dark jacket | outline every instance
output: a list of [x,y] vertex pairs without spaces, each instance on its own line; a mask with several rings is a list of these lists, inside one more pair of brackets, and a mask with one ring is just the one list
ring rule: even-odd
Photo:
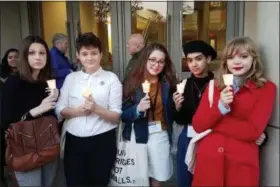
[[195,77],[193,74],[187,79],[187,83],[186,83],[184,92],[183,97],[184,95],[184,100],[180,111],[175,113],[174,118],[175,121],[180,125],[185,125],[192,124],[192,118],[196,111],[200,101],[199,92],[200,91],[202,95],[210,80],[214,78],[214,74],[211,72],[209,72],[207,77],[199,78]]
[[139,61],[139,57],[140,57],[142,51],[140,51],[132,55],[132,58],[130,59],[125,71],[125,77],[123,78],[126,78],[133,68],[137,65]]
[[[45,91],[48,86],[46,82],[31,83],[24,80],[17,74],[12,76],[8,77],[3,86],[1,92],[1,106],[0,110],[1,116],[1,121],[0,126],[3,130],[7,130],[10,124],[20,121],[22,116],[32,109],[41,104],[42,100],[48,96],[48,93]],[[55,116],[54,110],[53,109],[48,112],[41,114],[44,116],[50,115]],[[27,120],[37,119],[33,117],[29,114],[26,119]]]
[[[121,117],[124,124],[123,137],[126,140],[130,140],[131,133],[132,127],[132,123],[134,123],[134,127],[135,133],[136,143],[147,143],[149,134],[148,131],[148,116],[144,117],[144,115],[141,115],[137,116],[137,106],[142,98],[146,95],[143,93],[142,88],[140,88],[136,90],[136,93],[133,99],[129,101],[123,102],[123,109],[122,107],[123,112]],[[167,129],[169,137],[170,143],[172,142],[171,136],[172,132],[173,116],[175,109],[174,103],[172,99],[172,92],[169,87],[168,83],[163,82],[162,85],[162,100],[164,116],[168,129]]]
[[72,65],[67,57],[56,48],[54,46],[50,51],[51,56],[52,68],[54,72],[54,76],[56,80],[56,85],[59,90],[62,86],[65,79],[68,74],[70,74],[73,68],[72,69]]

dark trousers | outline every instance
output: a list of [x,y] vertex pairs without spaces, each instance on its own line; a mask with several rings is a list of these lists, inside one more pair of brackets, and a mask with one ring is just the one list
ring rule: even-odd
[[178,187],[191,187],[192,183],[193,176],[192,173],[189,172],[188,169],[187,165],[185,163],[185,157],[187,150],[187,148],[191,139],[187,137],[187,126],[185,126],[182,131],[180,135],[179,135],[177,147],[177,164],[176,162],[177,168],[177,175]]
[[77,137],[67,132],[66,137],[64,157],[64,168],[67,186],[70,187],[98,186],[100,187],[108,185],[110,179],[111,171],[114,165],[116,157],[117,150],[116,141],[116,133],[115,129],[95,136],[89,137]]

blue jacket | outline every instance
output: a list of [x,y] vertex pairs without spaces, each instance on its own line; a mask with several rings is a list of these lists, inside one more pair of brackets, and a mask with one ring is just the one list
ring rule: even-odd
[[56,80],[56,85],[59,90],[62,87],[64,80],[69,73],[71,73],[72,67],[71,63],[70,62],[66,56],[57,49],[58,48],[53,47],[50,51],[51,57],[52,67],[54,74],[54,76]]
[[[142,98],[146,95],[143,93],[142,89],[137,89],[136,92],[135,96],[133,100],[128,102],[124,102],[122,108],[123,112],[121,117],[124,124],[123,135],[123,139],[126,140],[130,140],[131,133],[132,127],[132,123],[134,123],[134,127],[135,133],[136,143],[147,143],[149,134],[148,131],[148,118],[143,115],[137,115],[137,106]],[[175,110],[174,101],[173,103],[172,96],[172,92],[169,87],[170,86],[166,83],[162,83],[162,97],[164,117],[168,127],[167,132],[168,130],[169,140],[171,144],[172,142],[172,131],[173,117]]]

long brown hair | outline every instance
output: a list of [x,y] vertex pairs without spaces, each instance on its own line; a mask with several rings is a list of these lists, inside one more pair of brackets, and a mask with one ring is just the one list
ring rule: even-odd
[[164,45],[157,43],[151,43],[142,51],[137,63],[137,64],[128,75],[128,76],[124,81],[123,91],[124,99],[128,99],[133,95],[135,94],[136,89],[140,87],[141,89],[141,84],[143,83],[146,71],[146,65],[148,61],[149,57],[153,51],[158,50],[164,53],[165,55],[165,64],[163,69],[159,76],[163,77],[166,82],[170,87],[172,90],[175,89],[177,81],[176,76],[175,69],[167,50]]
[[[22,41],[19,50],[19,60],[17,65],[18,71],[22,79],[23,79],[29,82],[42,82],[52,78],[51,59],[50,53],[46,42],[40,37],[39,36],[35,36],[29,35]],[[46,63],[45,67],[41,70],[36,81],[32,75],[32,69],[29,64],[28,59],[29,48],[33,43],[37,43],[41,44],[45,47],[46,51]]]
[[230,73],[227,66],[227,61],[228,57],[239,52],[243,50],[247,51],[253,58],[251,69],[249,70],[241,81],[240,86],[243,86],[246,82],[250,80],[255,83],[258,87],[262,87],[265,84],[266,80],[264,76],[264,70],[263,65],[260,59],[260,54],[257,47],[250,37],[236,37],[234,38],[228,42],[222,54],[220,68],[217,75],[217,79],[218,87],[222,89],[223,88],[225,87],[223,79],[223,75],[229,73]]

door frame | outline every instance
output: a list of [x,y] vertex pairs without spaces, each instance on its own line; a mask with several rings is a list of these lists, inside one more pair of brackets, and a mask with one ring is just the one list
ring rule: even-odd
[[[175,37],[173,37],[178,39],[174,39],[173,43],[176,48],[176,50],[170,51],[170,55],[174,63],[177,73],[179,80],[181,80],[190,76],[192,74],[189,72],[182,72],[182,69],[181,58],[183,54],[182,46],[176,44],[176,42],[179,42],[179,44],[182,44],[182,25],[183,23],[181,17],[182,19],[182,12],[181,8],[183,7],[183,2],[174,2],[174,6],[177,11],[174,11],[174,19],[180,21],[174,21],[172,22],[172,26],[174,29],[174,36],[179,36],[179,38]],[[232,38],[236,36],[242,36],[244,32],[244,14],[245,4],[244,2],[232,1],[227,1],[227,10],[226,31],[226,40],[230,40]]]
[[[123,11],[125,8],[123,2],[115,1],[110,1],[111,21],[111,30],[114,31],[111,36],[112,42],[112,50],[113,68],[113,72],[120,78],[124,77],[123,76],[123,72],[122,70],[124,65],[119,62],[123,62],[124,55],[127,51],[124,51],[123,45],[125,31],[123,26],[124,24],[124,20],[125,15],[122,15],[121,12],[127,12]],[[76,2],[69,2],[68,5],[67,10],[69,10],[69,12],[67,12],[67,17],[69,18],[69,22],[74,26],[70,27],[72,33],[71,34],[72,41],[71,45],[75,47],[75,39],[81,31],[80,10],[80,2],[78,1]],[[74,48],[72,53],[75,54],[75,48]],[[73,54],[72,58],[74,59],[76,58]]]
[[[125,69],[131,57],[130,56],[127,51],[126,44],[131,34],[131,1],[110,1],[111,15],[111,22],[112,38],[112,48],[113,68],[113,72],[117,74],[121,81],[123,80]],[[182,46],[182,12],[182,2],[172,1],[167,1],[167,48],[176,70],[177,77],[182,80],[182,70],[181,61],[183,53]],[[227,17],[226,40],[228,40],[235,36],[242,36],[244,28],[244,18],[245,2],[231,2],[227,2]],[[80,30],[80,13],[79,2],[72,2],[66,1],[67,20],[65,24],[67,25],[67,32],[70,44],[69,47],[69,55],[72,62],[76,62],[75,47],[75,39]],[[29,17],[31,23],[31,33],[34,34],[40,35],[41,31],[41,15],[40,17],[41,7],[40,2],[31,2],[31,6],[30,10],[32,11]]]
[[[42,16],[42,8],[41,3],[43,3],[39,1],[36,1],[32,2],[28,2],[28,19],[30,24],[29,28],[31,29],[29,30],[30,34],[35,35],[42,36],[43,25]],[[72,2],[66,1],[66,19],[65,23],[66,31],[69,41],[69,54],[70,62],[74,63],[76,62],[75,49],[75,40],[74,33],[75,35],[74,28],[74,21],[73,21],[75,14],[74,16],[73,10],[75,13],[75,3],[77,2]],[[50,49],[53,46],[49,46]]]
[[[190,74],[182,76],[182,64],[181,64],[183,52],[182,47],[182,25],[183,27],[182,13],[183,1],[167,1],[167,48],[170,54],[170,56],[174,64],[176,71],[177,78],[182,79],[182,78],[190,75]],[[242,36],[244,28],[244,2],[227,2],[227,19],[226,36],[226,40],[228,40],[235,36]],[[121,14],[118,16],[124,16],[122,24],[125,24],[121,26],[118,22],[119,27],[125,28],[123,34],[125,34],[124,40],[120,41],[120,47],[122,47],[122,52],[126,53],[120,53],[120,63],[122,71],[120,73],[122,76],[126,66],[129,61],[130,57],[127,52],[124,43],[128,43],[127,42],[131,34],[131,2],[121,2],[125,6],[125,11],[121,11],[117,14]]]
[[[128,64],[131,57],[128,53],[126,45],[132,33],[132,28],[131,21],[132,23],[131,1],[122,1],[120,3],[123,8],[121,11],[118,11],[118,15],[123,18],[122,19],[122,24],[119,24],[119,28],[120,27],[124,28],[122,33],[123,35],[122,39],[123,39],[120,43],[119,47],[121,47],[122,51],[120,58],[120,62],[121,67],[120,78],[123,79],[124,74],[126,67]],[[167,33],[166,31],[167,47],[168,51],[175,51],[174,44],[173,46],[174,41],[172,39],[173,34],[175,34],[172,26],[172,22],[176,21],[173,16],[174,14],[174,2],[170,1],[167,1],[167,10],[166,21],[166,25]]]

